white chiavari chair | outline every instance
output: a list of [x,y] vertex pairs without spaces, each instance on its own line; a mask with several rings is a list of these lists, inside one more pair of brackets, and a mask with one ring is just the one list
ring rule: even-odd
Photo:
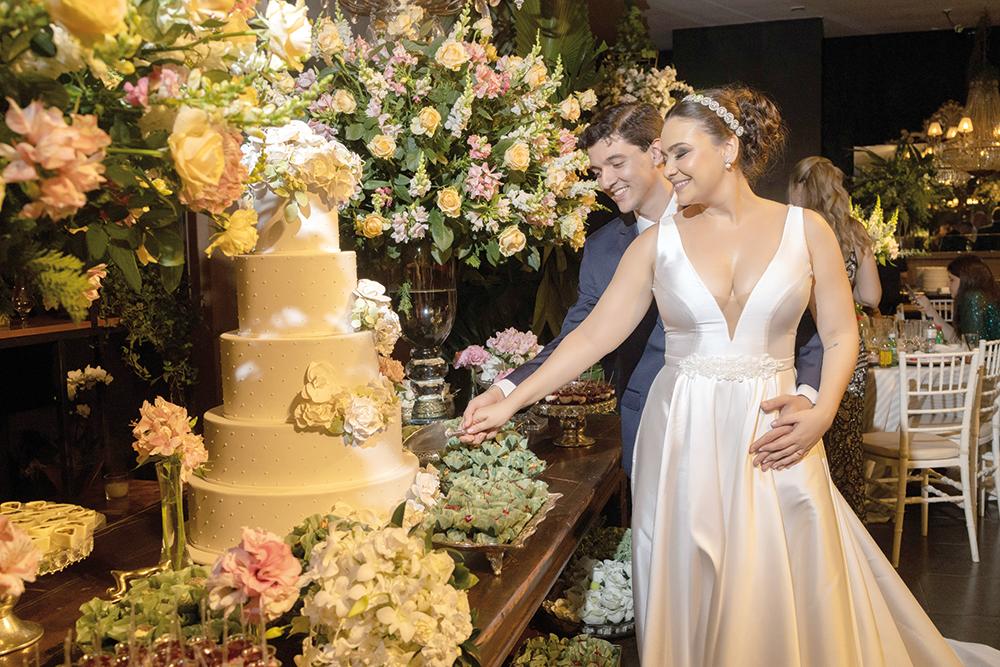
[[[976,473],[970,450],[978,408],[978,388],[980,353],[978,349],[970,352],[919,354],[899,353],[900,431],[870,432],[863,435],[866,481],[871,488],[891,491],[891,497],[871,498],[895,507],[894,535],[891,561],[898,568],[905,505],[921,504],[921,534],[928,535],[928,504],[946,502],[962,505],[964,510],[972,560],[979,561],[974,508]],[[906,487],[908,482],[920,482],[921,496],[908,497]],[[941,470],[958,468],[959,482],[943,474]],[[875,478],[872,472],[889,467],[891,476]],[[938,487],[950,487],[960,493],[947,493]]]
[[978,441],[979,470],[978,481],[980,491],[979,506],[980,517],[984,514],[988,500],[988,488],[992,487],[996,499],[998,510],[1000,510],[1000,456],[1000,340],[993,341],[980,341],[979,346],[982,370],[981,376],[980,403],[980,433]]

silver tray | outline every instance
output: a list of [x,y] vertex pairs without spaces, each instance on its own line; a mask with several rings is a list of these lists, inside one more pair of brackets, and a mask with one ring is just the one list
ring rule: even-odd
[[555,505],[557,500],[562,497],[561,493],[550,493],[546,501],[532,517],[517,536],[510,543],[502,544],[480,544],[468,541],[462,542],[456,542],[434,539],[433,544],[437,547],[459,550],[464,552],[484,554],[489,563],[494,574],[499,576],[502,571],[503,559],[506,553],[523,548],[527,541],[536,531],[538,527]]

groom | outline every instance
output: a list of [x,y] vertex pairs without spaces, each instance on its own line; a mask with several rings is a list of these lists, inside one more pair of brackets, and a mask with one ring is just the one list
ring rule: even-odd
[[[671,184],[663,177],[659,138],[664,119],[654,107],[646,104],[618,104],[601,112],[580,136],[579,145],[588,152],[592,173],[605,193],[614,200],[621,214],[587,238],[580,268],[578,300],[567,313],[560,334],[535,357],[471,401],[465,412],[465,426],[476,409],[498,402],[535,371],[566,336],[589,315],[608,286],[627,247],[640,233],[675,214],[677,208]],[[630,476],[637,429],[650,386],[664,363],[664,330],[654,303],[638,327],[616,351],[601,361],[606,376],[614,384],[621,414],[624,471]],[[799,395],[780,396],[763,404],[764,411],[781,410],[781,418],[774,423],[774,429],[750,448],[757,452],[754,463],[766,466],[796,463],[822,436],[806,417],[817,395],[822,361],[822,348],[817,334],[801,348],[797,362]],[[472,442],[481,442],[487,434],[462,438]]]

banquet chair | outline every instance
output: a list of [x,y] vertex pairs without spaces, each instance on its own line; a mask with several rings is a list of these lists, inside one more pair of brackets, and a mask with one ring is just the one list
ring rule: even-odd
[[[894,492],[891,496],[872,499],[895,507],[892,564],[898,568],[905,506],[909,504],[921,504],[921,532],[925,537],[928,532],[928,510],[931,503],[950,502],[963,506],[973,562],[980,562],[975,526],[976,513],[974,508],[976,473],[970,452],[978,411],[980,352],[980,351],[919,354],[899,353],[899,371],[900,431],[864,433],[863,440],[866,484],[872,488]],[[907,497],[907,482],[920,482],[921,496]],[[957,467],[960,478],[957,482],[938,471]],[[888,468],[892,471],[888,477],[873,477],[873,471]],[[939,486],[951,487],[961,493],[946,493]]]
[[979,431],[978,446],[979,465],[978,484],[980,492],[979,503],[979,515],[984,515],[988,499],[987,483],[992,476],[992,488],[1000,511],[1000,447],[1000,340],[980,341],[979,348],[981,361]]
[[[930,304],[940,315],[945,321],[949,322],[953,321],[954,311],[954,301],[951,297],[941,299],[929,299]],[[897,306],[896,313],[896,319],[901,321],[906,319],[906,313],[919,313],[920,319],[927,320],[926,316],[914,305],[907,303],[901,303]]]

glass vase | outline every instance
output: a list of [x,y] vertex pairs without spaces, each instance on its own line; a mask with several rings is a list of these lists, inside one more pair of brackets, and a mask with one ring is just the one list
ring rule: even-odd
[[183,485],[181,477],[181,462],[175,459],[165,459],[155,463],[161,499],[162,544],[161,548],[160,565],[163,569],[179,570],[191,564],[187,550],[183,504],[184,504]]
[[408,296],[398,308],[403,334],[413,346],[410,360],[406,366],[406,372],[416,397],[409,423],[422,424],[452,417],[453,407],[448,399],[445,378],[450,364],[443,358],[441,346],[451,332],[457,309],[457,298],[454,259],[441,265],[433,258],[430,245],[417,245],[408,249],[404,257],[402,280],[405,289],[401,291],[401,296]]

